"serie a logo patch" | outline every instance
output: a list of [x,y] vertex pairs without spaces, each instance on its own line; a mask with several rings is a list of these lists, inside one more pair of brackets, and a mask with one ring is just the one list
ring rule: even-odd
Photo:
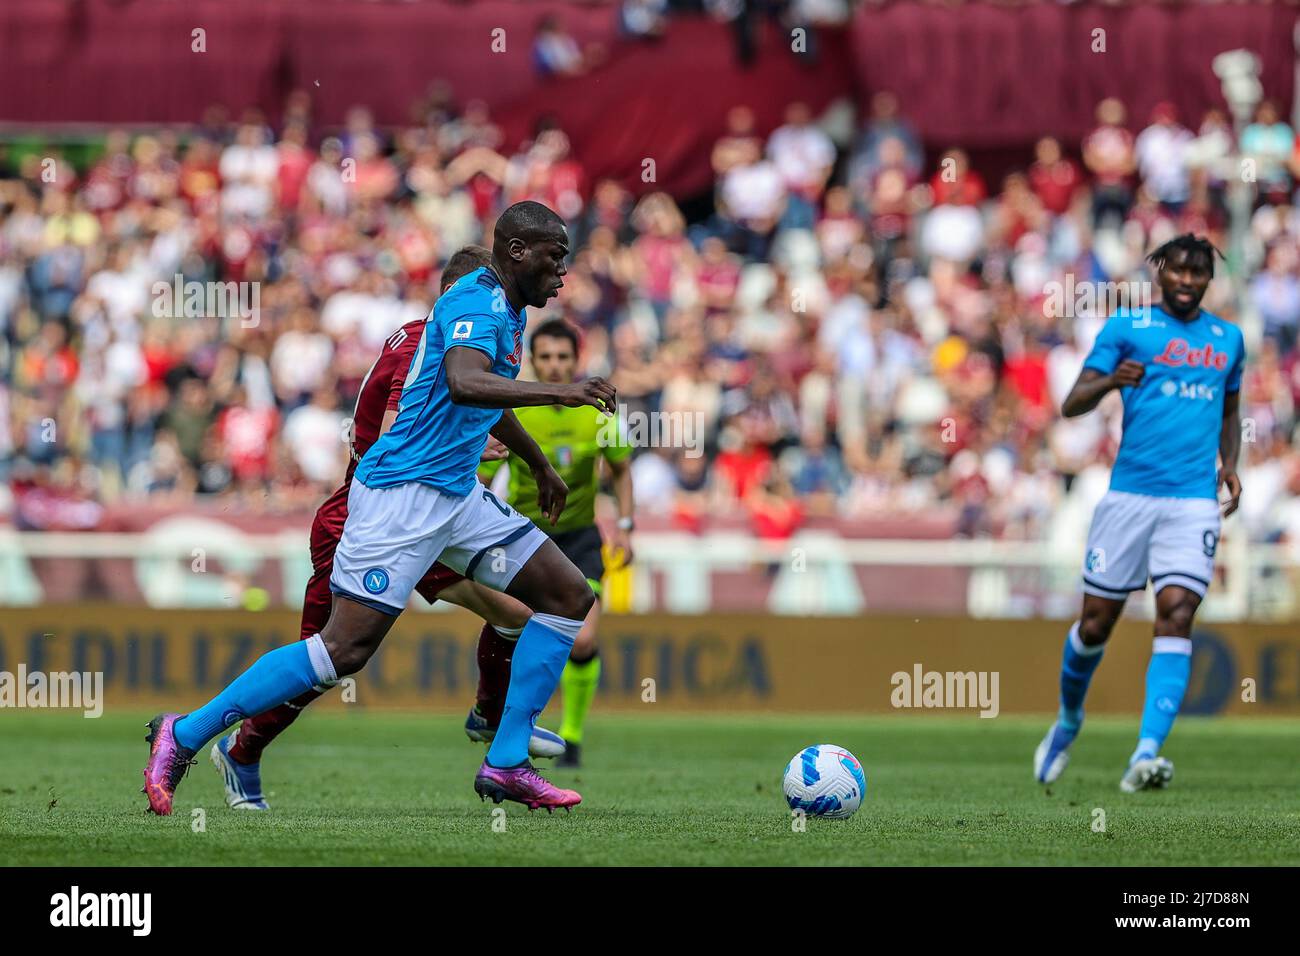
[[458,321],[453,328],[452,337],[454,340],[459,339],[466,339],[470,338],[473,326],[473,321]]

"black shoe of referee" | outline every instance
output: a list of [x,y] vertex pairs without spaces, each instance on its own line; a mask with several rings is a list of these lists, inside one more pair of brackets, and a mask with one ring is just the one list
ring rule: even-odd
[[570,741],[566,741],[566,749],[564,753],[556,758],[554,766],[558,767],[573,768],[578,768],[581,764],[580,757],[581,745]]

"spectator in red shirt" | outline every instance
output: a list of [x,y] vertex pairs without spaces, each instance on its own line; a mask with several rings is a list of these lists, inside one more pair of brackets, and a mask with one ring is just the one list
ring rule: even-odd
[[195,139],[188,144],[182,161],[179,176],[179,187],[181,195],[188,201],[191,211],[196,215],[205,212],[216,213],[221,182],[219,170],[219,149],[207,139]]
[[690,246],[684,235],[685,221],[673,200],[665,193],[652,193],[641,200],[632,214],[632,223],[641,235],[631,246],[640,289],[662,322],[671,303],[673,280],[679,266],[686,263],[690,255]]
[[737,257],[731,254],[722,238],[708,237],[701,243],[701,253],[696,272],[696,283],[707,311],[711,313],[727,311],[732,307],[741,272],[740,263]]
[[1030,188],[1048,212],[1054,215],[1062,215],[1067,212],[1082,181],[1080,170],[1074,162],[1064,156],[1059,141],[1049,135],[1040,139],[1035,147],[1035,162],[1029,167],[1028,176]]
[[355,194],[361,201],[386,199],[394,193],[399,184],[399,176],[392,162],[380,152],[380,143],[374,134],[363,134],[355,137]]
[[774,541],[783,541],[789,539],[803,522],[804,510],[799,500],[795,498],[790,483],[777,473],[773,473],[755,489],[748,502],[751,527],[758,538]]
[[1014,173],[1007,176],[993,215],[995,233],[1003,246],[1007,248],[1015,248],[1020,239],[1028,233],[1037,231],[1043,226],[1045,217],[1043,208],[1038,198],[1030,188],[1027,177],[1022,173]]
[[254,408],[247,405],[245,389],[237,385],[232,396],[233,402],[219,414],[216,427],[228,462],[238,483],[242,485],[259,485],[269,477],[275,435],[279,425],[279,416],[273,406]]
[[84,190],[86,207],[95,213],[120,208],[126,200],[128,184],[134,169],[134,163],[129,153],[129,136],[124,130],[111,130],[106,137],[104,153],[88,173]]
[[719,440],[722,449],[715,460],[715,493],[723,502],[746,501],[767,481],[772,469],[772,456],[766,447],[752,442],[744,430],[733,425],[724,428]]
[[41,326],[39,335],[21,355],[20,380],[34,391],[46,394],[62,394],[77,378],[80,365],[77,354],[67,342],[67,331],[62,322],[50,321]]
[[1003,370],[1004,379],[1025,407],[1025,411],[1035,418],[1050,414],[1050,402],[1046,366],[1046,351],[1038,342],[1031,342],[1022,352],[1007,355]]
[[286,128],[277,149],[279,164],[277,178],[278,205],[283,212],[292,212],[298,208],[307,176],[315,159],[314,154],[306,148],[307,132],[305,127],[295,124]]
[[969,158],[965,151],[960,149],[950,149],[943,154],[936,172],[930,181],[934,205],[977,206],[987,198],[987,188],[981,176],[970,168]]

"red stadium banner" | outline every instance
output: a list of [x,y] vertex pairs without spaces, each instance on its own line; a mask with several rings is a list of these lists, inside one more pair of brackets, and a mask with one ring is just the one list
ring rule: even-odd
[[[337,127],[351,106],[367,104],[381,125],[410,125],[434,81],[448,81],[458,101],[482,100],[502,124],[512,146],[531,134],[538,116],[557,116],[592,178],[613,177],[638,193],[660,188],[681,196],[709,188],[708,156],[729,106],[744,103],[753,107],[761,135],[778,126],[785,104],[802,99],[819,110],[836,98],[891,89],[926,142],[975,148],[1024,147],[1048,132],[1076,142],[1093,126],[1093,108],[1103,96],[1121,95],[1135,117],[1146,118],[1154,104],[1169,100],[1190,117],[1223,98],[1210,64],[1217,53],[1244,47],[1260,56],[1262,90],[1288,110],[1292,95],[1292,31],[1299,13],[1293,5],[1033,4],[1010,7],[973,3],[956,6],[906,3],[862,5],[849,28],[816,27],[811,61],[791,56],[790,38],[763,22],[753,64],[739,65],[732,25],[698,17],[672,17],[662,42],[619,38],[614,5],[532,2],[319,3],[194,0],[184,3],[30,0],[0,8],[0,122],[198,123],[212,103],[237,112],[256,105],[275,121],[289,91],[307,90],[317,122]],[[583,77],[542,81],[534,70],[532,45],[540,18],[556,14],[566,31],[593,54],[592,70]],[[205,30],[203,53],[193,51],[192,30]],[[646,158],[655,159],[655,181],[642,178]]]
[[1047,134],[1077,142],[1095,125],[1094,106],[1106,96],[1122,97],[1132,117],[1143,122],[1158,102],[1172,102],[1185,117],[1199,117],[1208,103],[1222,104],[1221,82],[1211,67],[1216,54],[1243,47],[1259,56],[1264,95],[1278,100],[1287,113],[1293,92],[1293,30],[1300,11],[1288,4],[1038,3],[1012,5],[891,3],[863,5],[853,22],[853,61],[859,94],[888,88],[898,94],[903,111],[926,141],[975,148],[1028,144]]
[[[0,121],[34,125],[62,122],[195,124],[217,103],[235,113],[258,106],[275,122],[289,92],[309,92],[316,122],[339,127],[351,107],[365,103],[381,126],[419,125],[418,108],[436,82],[448,82],[459,104],[478,99],[488,105],[512,147],[532,135],[538,116],[557,116],[591,181],[610,176],[637,193],[663,189],[678,195],[701,192],[713,182],[708,157],[730,107],[744,102],[754,110],[763,135],[780,125],[785,104],[801,99],[818,110],[852,91],[852,61],[846,28],[819,28],[815,61],[794,57],[790,38],[767,27],[759,39],[759,58],[746,70],[738,66],[732,27],[703,17],[672,18],[660,43],[621,38],[617,35],[616,6],[536,0],[525,4],[495,0],[474,3],[262,2],[258,0],[196,0],[182,4],[96,0],[72,6],[55,0],[0,6]],[[533,44],[539,20],[551,13],[590,55],[594,66],[583,77],[541,79],[533,63]],[[192,30],[204,29],[202,53],[193,50]],[[645,159],[655,160],[653,179],[645,179]]]

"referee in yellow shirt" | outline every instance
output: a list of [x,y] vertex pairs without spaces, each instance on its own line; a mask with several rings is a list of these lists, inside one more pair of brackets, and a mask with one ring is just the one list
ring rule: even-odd
[[[601,610],[602,579],[605,571],[602,535],[595,521],[595,503],[600,477],[600,461],[607,463],[619,516],[610,549],[625,566],[631,562],[634,503],[630,463],[631,447],[619,438],[618,424],[591,407],[573,408],[556,405],[516,409],[516,417],[541,448],[570,489],[565,509],[554,526],[543,518],[538,507],[538,491],[528,466],[511,454],[505,463],[509,466],[508,502],[550,536],[564,553],[585,575],[597,598],[577,637],[561,679],[563,715],[559,733],[566,740],[567,752],[556,761],[558,766],[579,767],[586,718],[596,691],[600,673],[597,632]],[[530,359],[536,380],[549,384],[570,383],[576,378],[579,344],[578,334],[568,323],[555,318],[538,325],[529,338]],[[502,463],[498,461],[484,464],[479,473],[487,484]]]

